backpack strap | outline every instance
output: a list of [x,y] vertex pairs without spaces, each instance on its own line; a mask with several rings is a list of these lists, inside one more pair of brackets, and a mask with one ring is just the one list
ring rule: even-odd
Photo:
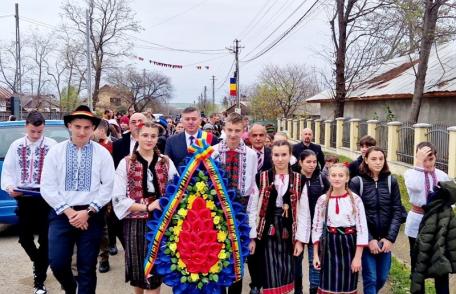
[[360,195],[360,198],[363,193],[363,181],[361,176],[355,176],[358,178],[359,182],[359,197]]
[[322,190],[324,190],[324,183],[323,182],[321,172],[319,175],[319,179],[320,185]]
[[390,196],[391,194],[391,192],[392,188],[391,190],[392,182],[392,177],[393,176],[389,175],[387,180],[388,182],[388,189]]

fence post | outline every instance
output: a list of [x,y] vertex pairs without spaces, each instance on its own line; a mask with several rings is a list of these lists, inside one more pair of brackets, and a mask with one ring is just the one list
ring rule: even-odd
[[281,118],[277,118],[277,131],[281,131],[282,127]]
[[395,122],[391,122],[387,123],[388,128],[388,132],[387,145],[388,146],[387,153],[387,160],[390,161],[397,161],[397,152],[399,148],[399,128],[401,127],[402,123],[398,121],[393,121]]
[[310,129],[313,127],[311,126],[312,124],[313,119],[306,119],[306,128]]
[[456,151],[455,153],[456,147],[456,126],[454,126],[447,128],[447,129],[449,133],[448,162],[448,175],[452,178],[456,178]]
[[377,124],[378,126],[379,122],[378,120],[377,120],[368,120],[367,123],[368,127],[367,134],[377,140],[378,140]]
[[299,137],[298,132],[299,131],[298,128],[298,119],[293,119],[293,131],[292,138],[296,140],[298,140]]
[[344,147],[343,146],[343,138],[344,122],[345,118],[343,117],[338,117],[340,118],[336,118],[336,148]]
[[428,141],[427,136],[427,134],[431,125],[426,123],[418,123],[413,125],[414,131],[414,148],[413,152],[414,156],[414,165],[416,162],[415,163],[416,159],[415,157],[416,155],[416,147],[419,143],[424,141]]
[[321,129],[321,125],[322,119],[316,119],[315,122],[315,131],[314,138],[315,144],[319,144],[319,145],[323,142],[320,142]]
[[[301,118],[299,123],[300,125],[300,132],[302,133],[303,128],[304,130],[305,123],[305,119],[303,118]],[[298,140],[302,139],[299,137]],[[302,136],[301,135],[300,133],[299,136]]]
[[326,148],[330,148],[331,142],[331,126],[332,120],[326,120],[324,121],[325,127],[325,139],[324,145]]
[[287,127],[286,132],[287,130],[287,134],[291,139],[292,133],[292,119],[287,119]]
[[359,122],[362,120],[354,118],[349,121],[350,123],[350,150],[353,151],[357,151],[358,147],[359,135]]

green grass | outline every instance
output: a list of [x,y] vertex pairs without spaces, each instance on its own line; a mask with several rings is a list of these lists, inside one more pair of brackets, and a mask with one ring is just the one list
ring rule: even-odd
[[[392,264],[389,279],[391,285],[392,293],[397,294],[406,294],[410,293],[410,268],[405,264],[404,264],[394,257],[392,259]],[[425,293],[430,294],[435,294],[434,281],[429,279],[425,283],[425,289],[426,287]]]

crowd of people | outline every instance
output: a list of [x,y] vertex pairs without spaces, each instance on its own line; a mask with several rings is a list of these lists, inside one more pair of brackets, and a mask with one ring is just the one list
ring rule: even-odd
[[[135,293],[159,293],[163,278],[154,272],[150,277],[144,277],[144,262],[147,245],[145,235],[148,229],[146,223],[152,216],[151,212],[160,208],[158,200],[164,196],[167,185],[186,161],[189,146],[203,136],[213,148],[213,158],[221,162],[230,188],[236,189],[240,196],[234,200],[241,204],[249,218],[250,232],[249,255],[247,264],[251,279],[249,293],[303,293],[303,255],[306,248],[309,260],[309,293],[357,293],[358,275],[362,273],[364,293],[378,293],[387,281],[391,266],[391,252],[402,224],[409,239],[412,268],[411,293],[424,293],[424,278],[435,277],[436,293],[449,293],[449,274],[453,270],[448,264],[456,263],[456,255],[445,249],[456,247],[453,232],[456,226],[449,208],[456,200],[456,189],[447,174],[436,168],[436,149],[430,142],[417,144],[415,166],[405,173],[405,182],[412,206],[411,211],[407,213],[402,203],[398,181],[388,168],[385,151],[378,147],[374,138],[366,136],[359,140],[360,157],[348,165],[339,163],[337,157],[325,155],[319,145],[313,143],[312,129],[302,129],[301,142],[291,146],[286,133],[276,132],[273,137],[262,124],[250,124],[248,118],[235,113],[224,116],[212,113],[207,119],[194,107],[185,108],[178,118],[155,117],[146,113],[115,114],[108,109],[100,119],[86,106],[79,106],[75,111],[63,118],[71,138],[60,143],[44,136],[45,120],[40,112],[32,111],[26,119],[26,135],[12,143],[5,157],[1,178],[1,188],[18,200],[19,242],[33,263],[34,293],[44,294],[47,270],[49,266],[65,293],[91,294],[96,292],[97,270],[101,273],[110,271],[109,256],[117,254],[117,238],[125,252],[125,280],[133,287]],[[242,293],[242,279],[227,288],[227,293]],[[436,237],[439,250],[429,250]],[[34,241],[34,233],[38,233],[38,247]],[[437,267],[426,267],[437,260]],[[76,274],[71,268],[76,260]]]

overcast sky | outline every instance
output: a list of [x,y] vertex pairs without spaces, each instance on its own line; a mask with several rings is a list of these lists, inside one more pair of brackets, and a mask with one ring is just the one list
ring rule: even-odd
[[[239,38],[243,47],[240,56],[241,61],[251,58],[272,42],[282,33],[291,27],[310,7],[315,1],[289,0],[133,0],[130,5],[136,13],[136,18],[145,30],[135,35],[139,39],[179,49],[221,49],[233,45],[233,40]],[[219,55],[204,55],[153,49],[146,49],[150,44],[136,40],[132,40],[135,45],[131,54],[143,57],[145,61],[131,59],[126,60],[140,69],[156,70],[170,77],[174,89],[172,102],[194,102],[206,84],[209,98],[212,94],[211,76],[216,75],[216,100],[220,101],[229,91],[228,81],[222,86],[235,57],[227,51]],[[240,62],[240,85],[249,85],[256,81],[261,70],[268,64],[284,65],[289,64],[304,64],[310,69],[328,69],[328,65],[321,53],[329,49],[330,43],[326,8],[317,5],[310,15],[284,40],[263,56],[249,63]],[[61,23],[61,0],[0,0],[0,41],[15,40],[14,17],[1,17],[14,13],[14,3],[18,2],[21,16],[55,26]],[[33,25],[25,21],[21,21],[21,34],[26,34],[34,30],[46,33],[52,30],[44,26]],[[184,65],[184,69],[171,69],[151,65],[146,60],[153,60],[170,64]],[[196,70],[196,64],[203,66],[202,70]],[[209,65],[209,71],[203,68]],[[261,42],[265,43],[256,48]]]

